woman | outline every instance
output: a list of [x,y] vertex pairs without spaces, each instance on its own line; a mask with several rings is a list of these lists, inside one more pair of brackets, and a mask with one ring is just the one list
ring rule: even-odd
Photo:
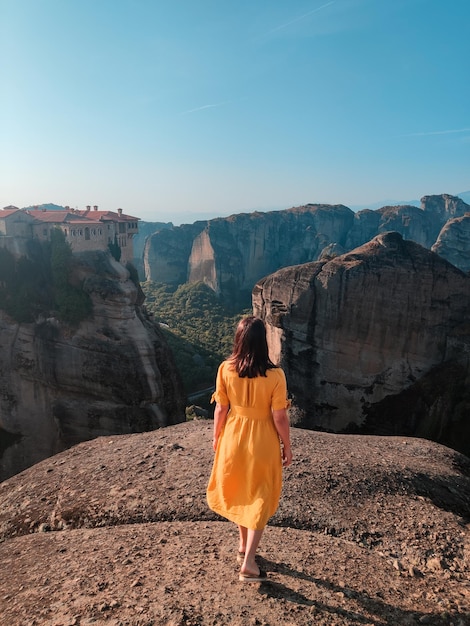
[[215,392],[211,399],[215,402],[213,447],[216,454],[207,490],[207,500],[210,508],[222,516],[237,524],[239,529],[239,547],[238,560],[241,564],[239,580],[245,582],[254,582],[266,580],[266,573],[260,570],[255,560],[256,551],[268,519],[274,514],[278,506],[282,483],[282,467],[290,466],[292,459],[287,411],[288,406],[286,380],[283,370],[273,364],[269,358],[265,326],[262,320],[251,316],[241,320],[236,330],[232,354],[218,369]]

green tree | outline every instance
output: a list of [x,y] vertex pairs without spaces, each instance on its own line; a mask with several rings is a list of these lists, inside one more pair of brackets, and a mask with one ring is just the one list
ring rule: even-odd
[[64,288],[68,283],[68,279],[71,267],[73,255],[70,245],[66,240],[64,234],[61,229],[56,228],[51,231],[50,250],[50,259],[53,283],[56,289]]
[[116,235],[115,234],[114,241],[114,242],[108,244],[108,248],[115,259],[115,260],[119,262],[121,258],[122,251],[121,248],[118,243]]
[[66,240],[64,234],[61,229],[56,228],[52,231],[51,236],[50,248],[51,268],[55,297],[55,301],[59,318],[60,319],[73,325],[77,325],[91,313],[92,309],[92,304],[89,295],[83,291],[82,286],[75,286],[70,283],[70,277],[73,267],[73,254],[70,246]]
[[214,383],[215,376],[219,363],[231,353],[234,331],[242,314],[250,314],[248,310],[234,311],[231,306],[221,301],[217,295],[205,283],[187,284],[176,286],[148,281],[141,284],[146,297],[146,308],[154,314],[154,318],[161,326],[172,350],[187,393],[193,392],[210,386]]

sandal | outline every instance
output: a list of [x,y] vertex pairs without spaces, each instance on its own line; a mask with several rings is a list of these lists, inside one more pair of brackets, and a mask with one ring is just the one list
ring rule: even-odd
[[263,582],[267,580],[267,575],[265,571],[261,570],[260,570],[259,574],[239,573],[239,581],[242,582]]

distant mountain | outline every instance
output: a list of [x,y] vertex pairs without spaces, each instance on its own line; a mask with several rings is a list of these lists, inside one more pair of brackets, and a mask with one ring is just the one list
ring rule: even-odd
[[415,199],[406,201],[389,199],[388,200],[384,200],[373,203],[367,204],[352,205],[348,205],[354,212],[365,209],[376,210],[388,206],[415,206],[420,207],[421,203],[420,200]]
[[49,210],[64,211],[66,207],[50,203],[46,203],[48,204],[33,205],[25,207],[22,208],[27,209],[33,210],[31,209],[42,210]]
[[470,191],[467,191],[459,193],[456,195],[461,199],[468,204],[470,204]]
[[[281,211],[242,214],[171,228],[162,229],[146,237],[143,256],[145,279],[160,283],[175,284],[203,282],[217,293],[243,305],[251,299],[253,286],[263,277],[285,267],[340,255],[364,244],[379,234],[390,231],[399,232],[404,239],[413,241],[429,249],[435,244],[442,228],[450,220],[465,217],[470,208],[461,198],[444,194],[436,196],[425,196],[415,205],[387,205],[375,210],[365,209],[356,212],[343,205],[316,205],[310,204]],[[463,236],[466,223],[454,229],[441,245],[442,250],[449,248],[449,252],[440,254],[445,258],[452,254],[452,262],[460,268],[462,259],[466,265],[468,260],[455,250],[455,239]]]
[[[383,200],[373,203],[367,204],[347,205],[354,211],[365,209],[369,209],[374,210],[379,209],[386,206],[395,206],[408,205],[420,207],[421,205],[421,200],[417,199],[402,201],[404,200],[400,200],[386,199],[388,200]],[[458,197],[468,204],[470,204],[470,191],[453,194]]]

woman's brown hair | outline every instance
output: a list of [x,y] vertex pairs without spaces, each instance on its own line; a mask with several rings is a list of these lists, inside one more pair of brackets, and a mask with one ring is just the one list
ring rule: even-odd
[[266,371],[276,367],[269,358],[265,324],[262,320],[253,316],[242,318],[238,325],[235,334],[233,350],[229,360],[232,364],[240,377],[244,377],[253,378],[259,376],[266,376]]

